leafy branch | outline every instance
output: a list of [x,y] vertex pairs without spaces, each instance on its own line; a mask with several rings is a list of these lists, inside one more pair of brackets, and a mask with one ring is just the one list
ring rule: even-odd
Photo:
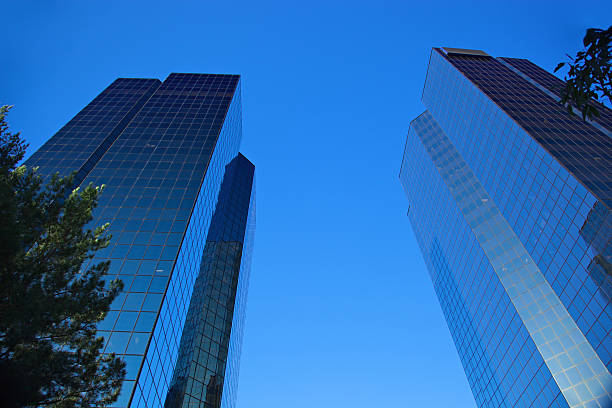
[[601,105],[607,100],[608,104],[612,102],[612,79],[611,56],[612,25],[606,30],[589,27],[583,40],[584,50],[578,52],[575,57],[568,56],[569,62],[560,62],[554,70],[555,73],[567,64],[569,69],[565,78],[566,84],[561,90],[561,102],[567,109],[571,114],[575,106],[582,114],[583,119],[592,119],[600,115],[600,109],[605,108]]

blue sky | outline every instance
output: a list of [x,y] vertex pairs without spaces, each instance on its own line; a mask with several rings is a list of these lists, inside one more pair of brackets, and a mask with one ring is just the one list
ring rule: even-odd
[[471,407],[475,404],[406,215],[407,204],[397,177],[408,123],[424,110],[420,100],[431,46],[445,46],[483,49],[492,55],[528,58],[550,71],[566,54],[578,51],[586,27],[610,25],[612,3],[604,1],[575,2],[553,1],[413,2],[338,2],[86,1],[19,1],[3,4],[4,39],[0,75],[0,104],[16,105],[9,117],[11,127],[22,132],[34,151],[116,77],[150,77],[163,79],[171,72],[237,73],[242,75],[244,134],[242,151],[257,167],[257,230],[238,398],[240,407]]

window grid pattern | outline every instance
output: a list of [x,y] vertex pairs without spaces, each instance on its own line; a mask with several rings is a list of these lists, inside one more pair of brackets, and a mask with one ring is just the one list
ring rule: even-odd
[[[489,98],[434,50],[432,54],[423,97],[424,102],[474,172],[521,240],[525,247],[608,369],[612,368],[612,307],[610,300],[612,285],[611,274],[604,271],[610,260],[610,212],[519,125],[506,114]],[[601,215],[588,217],[599,204]],[[594,241],[585,239],[586,235],[600,238]],[[596,222],[596,219],[608,219],[608,222]]]
[[[611,404],[612,377],[550,286],[512,229],[445,134],[430,114],[426,113],[412,123],[421,139],[467,223],[472,230],[514,306],[570,407],[584,407],[591,406],[606,407]],[[428,124],[426,130],[422,123]]]
[[[153,351],[147,353],[131,405],[133,407],[158,407],[164,403],[176,362],[180,340],[193,288],[198,272],[208,229],[216,203],[225,168],[238,151],[242,132],[241,121],[241,107],[239,83],[235,82],[236,89],[220,133],[191,217],[174,270],[176,275],[167,290],[167,299],[162,306],[152,339],[150,347],[154,347]],[[230,81],[225,91],[217,92],[221,97],[231,96],[232,85]],[[168,361],[168,370],[159,370],[165,366]]]
[[112,304],[111,311],[98,328],[105,339],[105,352],[113,352],[123,357],[127,364],[127,375],[119,400],[114,406],[125,407],[129,404],[134,390],[131,407],[162,407],[175,363],[181,333],[211,217],[214,210],[225,166],[237,154],[241,137],[241,125],[239,77],[230,75],[171,74],[121,133],[85,179],[85,183],[105,184],[106,188],[94,213],[93,225],[109,222],[113,238],[109,247],[97,253],[93,262],[111,260],[108,281],[119,277],[125,284],[124,290]]
[[438,165],[434,164],[421,139],[431,133],[434,122],[430,115],[424,114],[412,123],[407,139],[400,175],[400,179],[410,203],[409,217],[427,266],[477,404],[481,407],[568,407],[561,393],[496,274],[440,175]]
[[[527,59],[511,58],[497,58],[511,65],[536,82],[560,98],[561,94],[561,91],[565,85],[565,82]],[[600,116],[594,119],[598,123],[612,133],[612,110],[601,104],[597,104],[598,111]]]
[[[548,96],[556,102],[560,103],[561,98],[556,94],[552,92],[548,89],[528,76],[524,73],[513,66],[500,57],[496,60],[498,61],[525,80]],[[612,137],[612,132],[607,129],[598,122],[589,119],[585,119],[586,122],[601,132],[609,137]]]
[[[254,167],[244,156],[238,155],[227,167],[208,235],[199,273],[195,286],[181,340],[178,359],[165,407],[196,407],[219,408],[224,400],[229,402],[222,406],[235,407],[235,391],[237,387],[237,372],[233,375],[236,380],[227,384],[233,368],[237,369],[242,336],[246,297],[246,285],[239,282],[248,282],[250,256],[247,252],[251,249],[252,231],[248,227],[249,222],[254,223],[254,214],[249,214],[249,210],[254,211],[254,201],[252,191]],[[228,352],[232,336],[236,338],[234,344],[239,348],[235,360],[230,362]]]
[[97,161],[127,124],[158,87],[161,82],[157,79],[119,78],[110,85],[34,153],[25,163],[29,167],[38,166],[40,174],[46,179],[58,172],[62,176],[68,175],[74,171],[80,171],[75,182],[75,186],[79,184]]
[[612,139],[584,121],[579,116],[569,114],[561,105],[500,62],[491,57],[479,57],[459,55],[447,56],[438,50],[433,51],[446,59],[471,81],[520,126],[579,180],[600,200],[609,208],[612,208],[612,157],[609,153],[612,149]]
[[256,221],[256,207],[255,174],[253,174],[252,186],[248,211],[248,217],[246,221],[246,227],[240,267],[234,305],[234,311],[232,319],[224,381],[221,408],[235,408],[237,403],[237,395],[240,363],[241,359],[242,345],[245,329],[246,312],[248,291],[251,269]]

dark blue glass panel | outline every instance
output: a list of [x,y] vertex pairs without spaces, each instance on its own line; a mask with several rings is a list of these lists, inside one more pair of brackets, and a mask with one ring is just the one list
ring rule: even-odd
[[221,407],[234,407],[246,300],[254,224],[254,167],[243,155],[238,155],[227,167],[208,235],[200,268],[181,341],[178,360],[165,406],[170,407],[192,406]]
[[64,176],[78,170],[76,185],[80,183],[120,133],[157,88],[161,82],[157,79],[119,78],[110,85],[89,104],[32,155],[25,163],[29,167],[37,166],[41,174],[47,178],[56,172]]
[[[527,59],[511,58],[497,58],[509,64],[545,88],[559,97],[561,96],[561,90],[565,87],[565,82]],[[599,117],[595,118],[594,120],[606,128],[610,132],[612,132],[612,110],[601,104],[596,104],[599,112]]]

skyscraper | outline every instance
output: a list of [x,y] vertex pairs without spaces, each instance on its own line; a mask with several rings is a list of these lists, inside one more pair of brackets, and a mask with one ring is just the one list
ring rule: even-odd
[[612,220],[612,113],[603,106],[598,120],[589,122],[567,112],[558,102],[562,81],[525,59],[494,58],[481,51],[446,48],[433,48],[422,98],[427,110],[411,122],[399,177],[410,203],[408,214],[476,402],[481,407],[612,407],[612,306],[610,300],[612,284],[611,252]]
[[111,260],[107,280],[120,278],[126,285],[98,330],[105,338],[105,352],[119,354],[127,362],[127,375],[117,407],[199,406],[204,407],[234,407],[255,219],[254,166],[238,152],[242,135],[240,77],[236,75],[171,74],[163,83],[155,79],[117,79],[27,160],[26,165],[39,167],[39,171],[45,178],[58,171],[62,176],[77,170],[75,186],[90,183],[106,185],[94,215],[93,226],[109,222],[112,239],[109,247],[97,253],[92,262]]

